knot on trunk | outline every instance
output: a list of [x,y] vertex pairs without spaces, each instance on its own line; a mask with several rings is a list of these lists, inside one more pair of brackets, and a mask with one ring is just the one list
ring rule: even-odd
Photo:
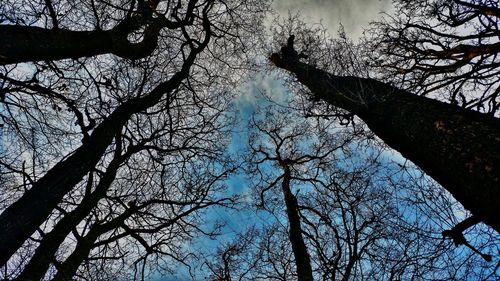
[[279,67],[284,67],[292,65],[298,62],[300,58],[308,58],[308,56],[302,53],[299,54],[294,48],[294,41],[295,37],[296,36],[292,35],[288,38],[286,45],[281,48],[280,53],[273,53],[269,59],[275,65]]

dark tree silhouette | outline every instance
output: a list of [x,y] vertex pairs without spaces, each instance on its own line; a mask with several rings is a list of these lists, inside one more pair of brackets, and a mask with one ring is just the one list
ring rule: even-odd
[[351,76],[336,76],[299,60],[298,51],[294,49],[293,39],[278,53],[274,53],[271,58],[275,65],[294,74],[300,83],[306,86],[311,92],[314,98],[348,111],[362,119],[379,138],[413,162],[450,192],[454,197],[483,222],[500,232],[500,220],[497,215],[500,211],[500,184],[500,152],[497,148],[500,144],[500,120],[492,116],[414,94],[374,79]]
[[[194,10],[198,1],[194,0],[189,1],[185,12],[180,11],[181,1],[177,3],[178,7],[173,10],[170,18],[163,14],[152,19],[152,13],[156,7],[142,0],[129,2],[129,6],[121,9],[122,20],[109,30],[101,30],[105,27],[98,23],[93,31],[76,31],[60,27],[57,16],[51,12],[52,22],[52,29],[33,26],[15,25],[0,25],[0,65],[43,60],[57,60],[71,58],[87,57],[110,53],[123,58],[134,59],[144,58],[152,54],[158,43],[158,38],[162,29],[178,29],[184,26],[192,25],[195,15]],[[142,32],[143,39],[139,42],[131,42],[129,38],[130,34],[138,31]],[[48,8],[52,7],[51,1],[46,1]]]
[[444,99],[449,103],[498,116],[499,104],[499,59],[500,45],[497,40],[500,33],[498,22],[500,10],[497,2],[488,0],[414,1],[395,1],[397,16],[389,20],[375,23],[370,32],[371,36],[366,43],[370,45],[373,52],[372,64],[381,70],[384,81],[393,81],[407,90],[421,95]]
[[[483,279],[495,275],[495,263],[485,263],[483,254],[463,247],[456,247],[452,239],[443,239],[442,230],[454,225],[462,218],[463,208],[431,179],[409,164],[403,165],[392,163],[384,156],[384,149],[368,140],[363,131],[340,126],[335,119],[303,118],[301,110],[295,110],[282,104],[265,106],[267,98],[256,103],[265,108],[255,114],[250,122],[248,172],[253,175],[251,179],[255,200],[251,204],[257,204],[256,214],[244,214],[259,218],[250,231],[237,236],[230,242],[223,241],[218,251],[204,263],[209,268],[211,280],[283,280],[312,278],[316,280],[399,280],[416,279],[431,280],[436,278],[453,279]],[[492,230],[481,224],[468,230],[457,229],[472,246],[485,253],[496,252],[496,238]]]
[[262,253],[259,248],[254,246],[260,243],[259,238],[265,236],[253,227],[235,236],[233,240],[224,243],[218,246],[215,253],[208,253],[212,256],[204,257],[204,264],[208,268],[209,274],[208,280],[215,281],[219,280],[223,281],[240,280],[245,280],[249,278],[255,277],[254,272],[255,269],[260,266],[259,264]]
[[[272,155],[265,149],[261,147],[255,147],[252,152],[258,160],[255,162],[259,165],[268,162],[272,162],[279,167],[282,173],[267,187],[264,190],[271,188],[281,180],[281,189],[282,193],[289,225],[288,234],[294,257],[297,274],[297,280],[304,281],[313,280],[313,275],[310,258],[303,236],[300,215],[300,211],[296,196],[292,192],[291,183],[293,179],[298,177],[292,176],[292,170],[294,165],[306,163],[316,157],[307,155],[302,157],[293,154],[293,152],[285,151],[285,155],[282,155],[285,146],[290,145],[293,140],[297,137],[302,136],[303,132],[297,131],[285,136],[280,136],[278,127],[268,129],[255,123],[253,124],[262,134],[266,134],[272,141],[273,148],[269,149],[276,151]],[[277,126],[284,125],[278,121]],[[324,153],[329,154],[328,150]]]
[[[149,274],[177,271],[180,264],[190,269],[196,254],[185,246],[196,235],[216,236],[219,224],[205,223],[203,213],[213,206],[234,206],[234,198],[227,196],[224,181],[235,169],[226,154],[229,120],[227,113],[240,70],[251,67],[247,56],[262,52],[256,43],[261,39],[263,15],[269,5],[263,0],[226,1],[222,0],[77,0],[48,0],[30,3],[14,0],[5,0],[0,7],[0,180],[0,280],[146,279]],[[463,273],[463,268],[475,262],[474,257],[492,259],[481,235],[472,241],[470,233],[478,229],[477,222],[484,221],[498,230],[498,219],[491,216],[498,208],[498,154],[490,145],[500,142],[498,122],[494,117],[496,92],[488,88],[483,96],[474,101],[466,100],[461,106],[489,112],[489,116],[419,96],[371,79],[335,76],[299,61],[310,57],[294,48],[295,37],[291,36],[283,49],[270,57],[274,64],[297,74],[301,82],[311,87],[316,99],[322,99],[359,116],[390,145],[402,151],[454,193],[475,215],[457,224],[454,212],[444,203],[439,210],[448,216],[445,229],[440,215],[431,218],[438,222],[405,221],[406,212],[398,213],[386,196],[389,192],[377,193],[369,168],[346,172],[330,156],[340,151],[351,154],[349,146],[357,131],[341,131],[339,127],[317,137],[320,141],[314,144],[308,121],[288,132],[289,124],[299,120],[298,114],[271,125],[273,113],[268,113],[265,127],[254,122],[254,128],[274,140],[262,146],[252,146],[254,156],[260,156],[258,173],[271,176],[262,181],[261,206],[275,206],[274,210],[266,210],[279,218],[273,226],[243,234],[240,241],[224,245],[217,254],[219,263],[205,262],[210,278],[217,280],[289,280],[297,277],[301,280],[351,278],[365,279],[434,276],[443,272],[441,264],[451,265],[449,276],[485,276],[484,272]],[[488,61],[490,71],[494,65],[496,45],[490,41],[479,49],[449,47],[452,59],[470,57],[475,66]],[[479,4],[467,5],[465,1],[452,1],[469,9],[447,18],[453,21],[468,15],[491,18],[499,14],[494,9],[479,9]],[[461,263],[445,259],[442,254],[455,249],[455,244],[468,247]],[[443,203],[448,194],[427,194],[414,202],[417,207],[432,199]],[[271,202],[265,198],[281,182],[275,193],[285,200]],[[489,39],[494,22],[485,25]],[[437,51],[432,54],[443,60],[445,51]],[[307,143],[294,143],[295,138],[307,138]],[[495,72],[480,72],[485,79]],[[449,100],[455,103],[461,92]]]
[[[193,49],[182,68],[169,80],[160,84],[147,95],[129,101],[121,105],[106,119],[94,129],[88,140],[69,157],[57,164],[33,185],[22,197],[3,212],[0,217],[0,222],[3,226],[0,235],[0,241],[11,241],[11,243],[1,245],[0,249],[4,254],[0,260],[2,266],[8,259],[48,216],[57,205],[65,194],[69,192],[89,171],[93,169],[112,141],[114,137],[133,114],[143,111],[154,105],[166,94],[171,92],[180,86],[181,82],[188,77],[189,69],[194,62],[196,55],[204,49],[208,43],[209,35],[209,29],[203,44]],[[206,28],[210,28],[207,20]],[[38,212],[31,212],[34,208]]]
[[[295,184],[300,185],[301,182],[315,181],[315,178],[308,178],[309,175],[301,174],[300,170],[317,170],[319,166],[327,162],[327,158],[337,150],[346,145],[350,138],[337,143],[329,140],[326,132],[316,139],[313,126],[302,120],[296,120],[295,116],[285,110],[281,110],[277,107],[264,112],[265,118],[254,117],[251,126],[255,132],[250,140],[251,156],[249,160],[250,171],[264,178],[265,183],[260,194],[260,206],[265,207],[267,203],[265,199],[265,193],[281,183],[281,194],[288,223],[288,235],[295,261],[296,276],[297,280],[314,280],[311,260],[305,240],[301,216],[301,207],[297,198]],[[269,166],[275,166],[278,173],[274,178],[267,178]],[[307,135],[311,137],[310,144],[302,144]],[[301,144],[309,148],[301,148]]]
[[[5,3],[0,12],[1,21],[12,25],[0,25],[3,43],[1,51],[0,95],[2,127],[15,145],[4,151],[0,162],[3,175],[14,175],[15,180],[2,187],[2,194],[10,198],[2,202],[0,220],[0,263],[7,277],[38,279],[55,270],[61,270],[57,278],[70,278],[82,263],[91,264],[93,260],[106,261],[109,247],[116,249],[116,260],[123,260],[124,249],[109,245],[126,238],[145,247],[141,262],[152,256],[153,252],[160,256],[169,240],[154,235],[165,235],[164,228],[172,229],[184,223],[187,233],[200,229],[189,221],[198,211],[219,201],[201,192],[217,185],[208,181],[197,183],[196,170],[187,172],[191,158],[220,168],[225,166],[220,156],[223,139],[219,133],[226,124],[220,114],[227,104],[221,84],[215,89],[216,80],[224,76],[225,86],[231,79],[228,70],[242,63],[244,44],[260,27],[242,19],[249,15],[266,11],[266,6],[256,2],[239,5],[213,1],[122,1],[110,3],[102,1],[47,1],[41,4],[19,7],[16,1]],[[154,195],[155,189],[143,190],[146,172],[156,172],[157,176],[166,176],[166,171],[176,171],[179,176],[190,172],[193,182],[177,180],[176,185],[185,184],[179,193],[183,198],[170,199],[144,200],[125,202],[124,198]],[[70,237],[82,242],[69,257],[64,240]],[[199,172],[206,171],[205,177],[220,180],[220,171],[207,171],[198,166]],[[147,4],[153,10],[147,16],[139,10],[139,3]],[[170,183],[163,178],[155,188],[166,190]],[[229,51],[233,53],[219,66],[221,54]],[[128,183],[124,181],[124,167],[129,168]],[[242,24],[231,25],[236,14]],[[162,217],[161,208],[172,211]],[[133,196],[129,195],[132,188],[138,188]],[[146,221],[157,224],[147,225]]]

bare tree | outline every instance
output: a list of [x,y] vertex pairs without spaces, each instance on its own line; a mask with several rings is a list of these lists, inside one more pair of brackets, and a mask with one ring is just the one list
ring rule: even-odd
[[[377,142],[373,143],[362,131],[342,126],[335,119],[305,118],[292,108],[272,104],[253,116],[251,122],[249,171],[255,176],[257,206],[270,213],[262,215],[264,227],[275,220],[287,234],[275,238],[288,240],[288,255],[293,254],[294,270],[292,278],[312,278],[320,280],[390,280],[418,278],[426,280],[438,277],[461,279],[472,278],[480,279],[496,275],[496,265],[489,262],[498,245],[498,236],[476,225],[465,231],[470,248],[456,246],[454,240],[444,239],[441,232],[467,216],[461,206],[430,179],[408,164],[391,163]],[[262,276],[257,273],[275,268],[272,262],[261,260],[247,276]],[[263,254],[262,244],[259,251],[253,251],[256,256]],[[308,276],[304,274],[309,268],[313,274]],[[287,241],[282,241],[279,247],[287,246]]]
[[[161,125],[161,119],[155,116],[160,128],[145,140],[141,140],[136,144],[129,144],[121,156],[122,149],[116,147],[113,158],[104,173],[96,171],[90,174],[83,194],[73,193],[59,205],[61,215],[52,219],[56,225],[47,233],[43,234],[34,254],[25,266],[19,266],[22,270],[17,280],[41,280],[52,263],[57,270],[57,278],[66,279],[74,275],[82,262],[86,261],[86,267],[99,262],[108,263],[111,258],[116,263],[121,260],[124,265],[145,261],[161,255],[176,255],[170,248],[175,244],[186,242],[201,220],[197,218],[196,223],[191,220],[199,216],[200,210],[213,205],[231,203],[230,199],[217,199],[214,194],[220,190],[217,186],[229,171],[216,171],[210,166],[223,164],[220,159],[212,163],[209,159],[218,159],[219,149],[205,135],[213,135],[216,128],[205,122],[198,124],[191,123],[189,135],[185,127],[172,124],[166,128]],[[63,245],[68,239],[77,245],[71,256],[66,257]],[[142,249],[131,250],[132,243],[137,243]],[[174,142],[166,148],[161,144],[168,140]],[[210,148],[206,147],[199,139],[207,140]],[[131,142],[131,137],[124,135],[122,139],[127,139],[126,143]],[[207,167],[196,163],[201,161],[207,163]],[[189,118],[184,113],[177,118]],[[174,143],[180,143],[181,147],[174,147]],[[139,275],[144,275],[144,271],[139,270]],[[144,263],[137,268],[146,267]],[[116,140],[119,145],[123,140]],[[129,261],[135,254],[134,261]]]
[[307,188],[307,183],[317,181],[322,167],[335,161],[335,154],[355,138],[356,134],[342,132],[339,128],[336,132],[334,122],[321,122],[316,123],[314,119],[308,120],[303,118],[290,108],[271,105],[253,117],[251,123],[253,133],[250,138],[251,159],[249,159],[250,171],[257,176],[257,182],[261,182],[260,191],[260,206],[264,207],[269,203],[265,201],[266,193],[281,184],[281,195],[283,199],[288,226],[288,234],[295,260],[296,271],[298,280],[313,280],[312,264],[303,228],[302,212],[303,208],[298,199],[301,195],[299,186]]
[[500,46],[497,41],[499,33],[498,20],[500,10],[496,1],[460,0],[450,1],[396,1],[396,16],[386,21],[375,23],[371,30],[373,35],[367,43],[371,44],[376,51],[373,55],[373,64],[383,72],[385,82],[391,80],[405,88],[421,95],[444,99],[449,103],[487,113],[498,117],[499,102],[498,57]]
[[[48,0],[45,5],[29,7],[28,11],[41,13],[34,22],[26,23],[16,16],[15,5],[7,6],[0,15],[0,20],[10,24],[0,26],[1,47],[0,52],[0,65],[43,60],[55,60],[71,58],[87,57],[110,53],[123,58],[134,59],[144,58],[152,54],[158,43],[159,36],[162,29],[179,29],[185,26],[193,24],[196,16],[195,11],[201,4],[194,0],[184,4],[180,1],[167,1],[158,7],[159,1],[118,1],[114,3],[109,3],[92,1],[88,3],[91,7],[79,7],[81,11],[91,14],[93,24],[85,23],[75,27],[74,20],[79,20],[69,13],[70,7],[65,7],[65,3]],[[132,43],[128,37],[133,33],[141,33],[142,40]],[[106,9],[113,7],[117,14],[106,13]],[[46,26],[41,27],[36,25],[41,23]],[[50,19],[41,20],[42,16]],[[82,30],[72,30],[78,27]]]
[[[17,201],[4,211],[0,217],[0,221],[4,226],[0,240],[13,242],[2,247],[2,252],[7,253],[1,261],[2,265],[10,256],[33,232],[47,217],[61,199],[74,185],[78,183],[87,172],[93,169],[112,140],[114,136],[134,113],[138,113],[156,104],[162,97],[166,93],[172,92],[176,87],[180,86],[182,80],[188,77],[189,67],[193,64],[197,52],[201,51],[209,41],[205,41],[205,44],[195,48],[184,65],[183,69],[167,81],[161,84],[148,95],[127,102],[121,105],[106,119],[95,128],[89,136],[88,140],[70,156],[57,164],[41,178]],[[32,207],[39,211],[35,213],[31,212]]]
[[[163,233],[126,222],[140,214],[152,216],[154,209],[172,207],[171,213],[165,213],[164,228],[182,225],[191,214],[186,208],[197,210],[213,204],[196,192],[218,184],[208,185],[199,190],[200,183],[185,187],[189,192],[181,193],[187,198],[137,201],[135,207],[129,206],[134,200],[127,202],[121,196],[129,197],[130,190],[147,182],[146,171],[160,175],[163,170],[179,171],[179,175],[191,172],[197,178],[193,171],[187,172],[190,155],[195,150],[199,161],[215,164],[225,139],[219,134],[226,123],[221,114],[227,104],[224,86],[233,78],[228,74],[244,61],[246,44],[260,27],[245,17],[264,12],[267,6],[254,1],[241,4],[219,1],[163,1],[148,12],[144,1],[116,1],[111,3],[92,1],[47,1],[19,7],[17,0],[2,4],[1,19],[15,25],[1,26],[2,31],[15,37],[1,52],[5,64],[43,60],[39,62],[2,66],[1,83],[2,126],[13,146],[2,153],[6,156],[1,162],[3,174],[15,176],[16,181],[2,188],[12,198],[2,203],[0,239],[11,243],[1,243],[0,266],[17,259],[14,253],[30,257],[36,247],[44,245],[31,261],[39,265],[28,266],[23,274],[45,275],[48,264],[44,259],[56,266],[68,256],[55,260],[54,252],[63,248],[61,241],[72,235],[77,240],[82,239],[83,250],[71,258],[61,276],[67,279],[93,251],[102,251],[97,245],[102,237],[120,228],[123,232],[112,243],[123,237],[131,237],[141,244],[140,234]],[[133,57],[94,56],[117,51],[92,48],[102,34],[110,34],[116,31],[101,31],[111,26],[125,28],[118,41]],[[16,40],[31,40],[44,33],[48,38],[29,42],[30,46]],[[207,173],[205,178],[220,179],[220,171],[211,173],[199,167]],[[136,175],[123,182],[124,167],[128,167],[128,175]],[[168,182],[156,181],[156,188],[168,187]],[[112,48],[104,38],[99,48]],[[23,263],[10,275],[15,276],[23,270]],[[82,43],[82,34],[86,36],[89,44]],[[170,153],[178,154],[177,159],[168,157]],[[51,26],[50,31],[36,26]],[[61,41],[59,35],[72,37]],[[232,55],[225,58],[220,55],[228,52]],[[32,57],[37,52],[46,57]],[[10,33],[20,29],[22,33]],[[197,229],[188,223],[190,229]]]
[[223,242],[217,247],[217,251],[204,256],[204,262],[199,271],[209,271],[208,278],[206,273],[202,273],[195,275],[193,279],[196,280],[204,276],[209,280],[213,281],[254,280],[277,280],[284,281],[296,278],[293,253],[290,249],[291,247],[290,242],[287,238],[287,231],[280,225],[267,225],[261,229],[254,227],[241,233],[235,235],[234,239],[227,242]]
[[265,236],[255,228],[251,228],[235,236],[234,239],[227,242],[223,242],[217,249],[216,254],[210,253],[212,255],[205,257],[205,266],[209,269],[210,273],[209,280],[217,281],[246,280],[256,278],[255,271],[261,266],[262,250],[258,245],[260,244],[259,237]]
[[[465,108],[417,95],[383,82],[361,76],[351,76],[335,75],[300,60],[305,57],[294,46],[293,34],[280,52],[272,54],[271,61],[277,66],[295,75],[300,83],[309,89],[312,99],[321,100],[328,104],[346,110],[362,119],[368,126],[370,130],[390,146],[412,161],[449,191],[454,197],[483,222],[500,232],[500,222],[495,214],[499,212],[498,192],[500,157],[497,149],[500,133],[500,122],[497,118]],[[307,47],[307,38],[300,41]]]

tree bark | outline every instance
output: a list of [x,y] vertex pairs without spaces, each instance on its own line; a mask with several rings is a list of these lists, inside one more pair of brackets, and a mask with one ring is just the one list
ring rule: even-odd
[[60,29],[47,29],[31,26],[6,25],[0,26],[0,65],[4,65],[23,62],[47,60],[50,61],[71,58],[89,57],[109,53],[125,58],[132,59],[137,59],[145,57],[151,54],[156,47],[159,32],[162,26],[159,22],[148,25],[144,33],[144,38],[141,42],[135,43],[131,43],[127,38],[128,34],[139,27],[143,24],[140,17],[127,18],[114,28],[107,31],[98,30],[90,31],[75,31]]
[[289,165],[283,165],[284,173],[282,184],[282,189],[285,201],[286,209],[289,225],[289,235],[296,264],[298,281],[313,281],[312,271],[309,254],[308,253],[307,248],[303,239],[297,200],[291,191],[290,187],[291,173]]
[[33,185],[31,189],[25,192],[21,198],[6,209],[0,216],[0,241],[8,241],[8,243],[0,243],[0,267],[4,265],[15,252],[47,218],[63,197],[67,193],[90,171],[95,167],[107,148],[112,142],[114,136],[118,133],[132,115],[148,108],[156,104],[164,94],[172,91],[177,88],[188,75],[190,67],[194,62],[195,57],[209,42],[205,41],[203,45],[189,55],[180,71],[173,75],[171,79],[160,84],[146,96],[130,100],[121,105],[94,129],[88,140],[66,159],[58,163]]
[[[123,58],[132,59],[137,59],[149,56],[157,46],[159,33],[162,28],[174,29],[193,24],[195,8],[198,0],[190,0],[187,5],[186,13],[182,19],[178,18],[177,12],[174,12],[176,19],[174,22],[163,16],[152,17],[153,10],[157,7],[150,7],[148,12],[138,9],[133,16],[128,15],[112,29],[105,31],[96,29],[92,31],[75,31],[57,28],[57,21],[53,18],[56,28],[48,29],[32,26],[6,25],[0,25],[0,65],[4,65],[23,62],[47,60],[55,60],[95,56],[103,54],[113,54]],[[127,38],[131,32],[138,30],[144,26],[143,38],[142,42],[132,43]]]
[[418,166],[447,190],[476,217],[500,233],[500,169],[500,119],[474,111],[413,94],[373,79],[348,76],[336,76],[299,61],[297,54],[292,44],[282,48],[281,54],[273,54],[271,58],[275,65],[295,74],[299,82],[308,87],[314,97],[355,114],[382,140]]

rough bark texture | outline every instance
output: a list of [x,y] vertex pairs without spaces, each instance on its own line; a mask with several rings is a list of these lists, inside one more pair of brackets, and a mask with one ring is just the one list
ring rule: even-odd
[[298,281],[313,281],[312,271],[309,254],[308,253],[307,248],[303,239],[298,206],[296,198],[292,193],[290,187],[291,174],[289,166],[283,164],[284,174],[282,184],[282,189],[285,201],[286,209],[289,225],[289,235],[296,264]]
[[315,97],[358,115],[379,138],[413,162],[450,192],[454,197],[483,222],[500,232],[500,119],[456,106],[413,94],[373,79],[345,76],[334,76],[313,66],[300,62],[292,44],[281,49],[281,54],[273,54],[271,58],[275,65],[295,74],[299,82],[308,87]]

